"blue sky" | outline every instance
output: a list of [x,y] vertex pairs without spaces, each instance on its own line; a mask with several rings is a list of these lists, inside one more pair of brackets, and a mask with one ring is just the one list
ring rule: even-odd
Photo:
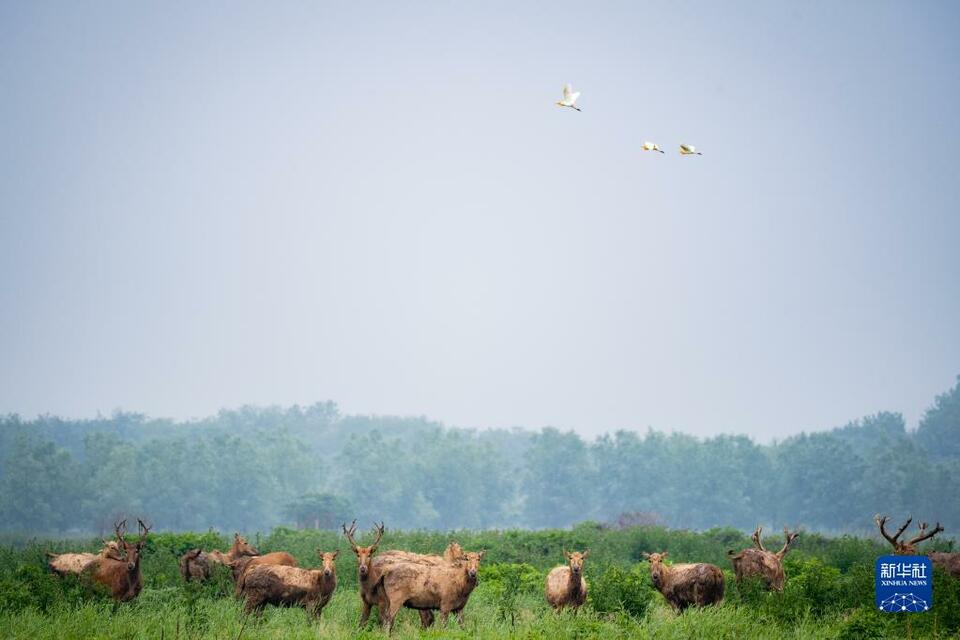
[[[612,429],[675,429],[697,434],[740,431],[763,439],[828,427],[880,410],[902,410],[911,425],[960,372],[960,210],[956,150],[960,141],[960,7],[955,3],[436,3],[7,3],[0,6],[0,411],[89,416],[119,408],[178,418],[207,415],[224,406],[336,400],[346,412],[424,415],[458,426],[556,425],[589,435]],[[554,106],[566,81],[582,92],[580,113]],[[680,158],[678,143],[695,144],[705,155]],[[661,143],[666,155],[640,152],[647,139]]]

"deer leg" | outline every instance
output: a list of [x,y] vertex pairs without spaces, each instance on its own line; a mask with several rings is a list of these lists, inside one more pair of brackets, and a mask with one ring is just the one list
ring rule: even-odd
[[[394,604],[392,603],[387,607],[381,607],[381,614],[382,622],[386,625],[387,635],[391,634],[395,618],[403,603],[398,602]],[[383,620],[383,611],[388,611],[387,618]]]
[[462,627],[464,626],[464,614],[463,607],[461,607],[461,608],[455,611],[459,625]]
[[371,605],[368,601],[362,600],[362,607],[361,616],[359,622],[359,628],[363,629],[366,625],[368,621],[371,611]]
[[434,622],[434,616],[432,610],[420,610],[419,612],[421,623],[423,629],[429,628]]

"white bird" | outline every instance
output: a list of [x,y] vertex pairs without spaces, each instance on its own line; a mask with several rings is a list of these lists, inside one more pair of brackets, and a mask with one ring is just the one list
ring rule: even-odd
[[574,92],[571,84],[568,83],[563,86],[563,99],[557,102],[556,105],[563,107],[567,107],[572,108],[578,111],[582,111],[575,104],[581,92]]
[[657,151],[661,153],[664,153],[657,144],[649,141],[643,143],[642,149],[645,151]]
[[680,144],[679,149],[681,155],[702,155],[702,153],[696,151],[696,148],[692,145]]

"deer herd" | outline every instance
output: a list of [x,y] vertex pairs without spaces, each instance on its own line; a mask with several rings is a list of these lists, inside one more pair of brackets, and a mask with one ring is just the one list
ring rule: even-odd
[[[361,547],[355,539],[356,523],[342,528],[356,559],[361,604],[360,627],[365,627],[373,609],[377,607],[381,624],[389,633],[400,608],[417,610],[423,628],[431,627],[437,610],[444,625],[452,612],[462,626],[465,606],[478,581],[479,566],[485,551],[467,552],[456,542],[449,543],[442,556],[393,550],[376,553],[384,533],[383,522],[375,526],[373,543]],[[180,558],[180,571],[185,582],[209,580],[216,564],[229,568],[235,582],[237,597],[243,600],[245,613],[261,613],[267,604],[302,607],[317,619],[337,587],[336,560],[340,551],[325,552],[317,549],[319,568],[301,568],[294,557],[285,551],[262,554],[237,533],[228,552],[191,549]],[[116,602],[125,602],[137,598],[144,584],[139,562],[150,528],[139,519],[139,538],[133,542],[126,540],[126,519],[115,524],[115,540],[105,540],[101,552],[50,554],[49,569],[57,575],[86,575],[110,592]],[[706,563],[666,564],[667,551],[642,554],[648,561],[652,584],[676,611],[720,603],[724,596],[724,575],[718,566]],[[785,580],[783,559],[800,533],[784,529],[784,546],[776,553],[763,548],[761,526],[752,533],[753,546],[739,552],[727,551],[737,583],[746,578],[757,578],[768,590],[783,591]],[[590,549],[563,553],[567,563],[551,570],[546,577],[544,594],[548,603],[559,614],[565,607],[575,611],[586,602],[588,583],[584,576],[584,564]],[[913,520],[909,519],[891,535],[886,531],[887,516],[876,515],[875,522],[883,538],[890,542],[896,555],[915,555],[919,543],[943,531],[939,523],[929,530],[927,523],[918,523],[918,535],[906,541],[900,539]],[[931,562],[960,579],[960,553],[930,552]]]

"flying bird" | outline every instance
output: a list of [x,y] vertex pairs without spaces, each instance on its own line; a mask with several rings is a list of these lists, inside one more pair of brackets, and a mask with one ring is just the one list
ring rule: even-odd
[[680,144],[679,149],[681,155],[702,155],[702,153],[696,151],[696,148],[692,145]]
[[563,86],[563,99],[557,102],[556,105],[563,107],[567,107],[572,108],[578,111],[582,110],[575,104],[581,92],[574,92],[571,84],[568,83]]
[[645,151],[657,151],[661,153],[664,153],[657,144],[649,141],[643,143],[642,149]]

